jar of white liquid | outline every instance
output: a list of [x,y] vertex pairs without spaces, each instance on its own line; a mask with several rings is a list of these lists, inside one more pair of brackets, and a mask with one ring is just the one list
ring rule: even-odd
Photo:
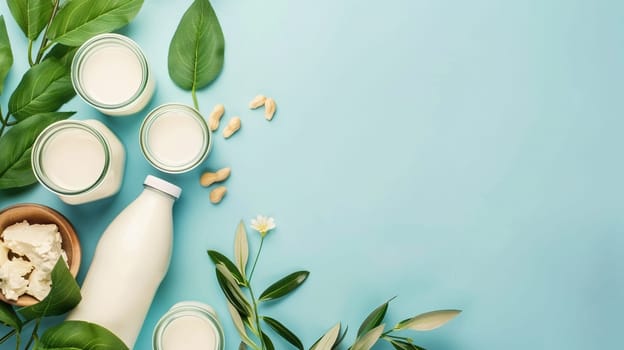
[[78,95],[87,103],[105,114],[113,116],[121,116],[133,114],[142,110],[149,102],[153,94],[155,86],[154,78],[150,71],[146,58],[137,44],[127,37],[116,34],[102,34],[94,37],[83,44],[77,51],[72,63],[71,73],[72,83]]
[[224,334],[215,312],[211,307],[202,303],[190,301],[192,302],[181,302],[175,305],[160,319],[155,328],[153,336],[153,350],[185,350],[189,349],[208,350],[224,350]]
[[63,202],[74,205],[81,204],[109,197],[117,193],[122,185],[125,162],[125,151],[122,144],[112,131],[99,121],[95,120],[76,121],[67,120],[54,123],[46,128],[38,137],[33,145],[31,160],[34,173],[38,181],[49,190],[58,195]]
[[204,119],[198,111],[186,105],[173,103],[159,106],[148,114],[141,125],[140,134],[140,141],[141,149],[146,159],[156,168],[166,173],[182,173],[192,170],[204,161],[210,150],[212,142],[211,133]]

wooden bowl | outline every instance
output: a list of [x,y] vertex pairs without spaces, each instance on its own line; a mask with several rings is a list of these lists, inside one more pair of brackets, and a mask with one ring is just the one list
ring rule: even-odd
[[[81,259],[81,252],[80,243],[75,230],[67,218],[55,210],[44,205],[26,203],[16,205],[3,209],[0,213],[0,235],[6,227],[25,220],[30,224],[56,224],[62,239],[62,248],[66,253],[68,260],[69,269],[72,275],[76,277],[79,270]],[[0,289],[0,300],[19,306],[28,306],[40,302],[30,295],[23,295],[15,301],[7,300]]]

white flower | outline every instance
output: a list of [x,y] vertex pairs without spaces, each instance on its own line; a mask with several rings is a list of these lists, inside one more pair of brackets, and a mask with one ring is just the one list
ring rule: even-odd
[[256,218],[251,220],[251,227],[259,232],[263,238],[270,230],[276,228],[275,220],[271,217],[264,216],[260,215],[259,214]]

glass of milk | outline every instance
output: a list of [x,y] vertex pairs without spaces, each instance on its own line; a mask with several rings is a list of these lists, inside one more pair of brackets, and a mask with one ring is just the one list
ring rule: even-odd
[[223,350],[224,346],[224,336],[222,328],[213,309],[209,306],[202,303],[192,302],[181,302],[175,305],[160,319],[155,328],[153,336],[153,350],[182,350],[191,349],[214,350]]
[[195,168],[204,161],[210,150],[212,142],[211,133],[204,119],[198,111],[191,107],[181,104],[172,103],[159,106],[148,114],[141,125],[140,134],[140,141],[141,149],[146,159],[156,168],[164,172],[174,174],[187,172]]
[[71,73],[72,83],[78,95],[88,104],[105,114],[113,116],[124,116],[139,112],[149,103],[154,91],[155,83],[145,56],[138,45],[127,37],[117,34],[101,34],[90,39],[79,48],[72,62]]
[[81,204],[112,196],[118,192],[122,183],[125,164],[125,151],[122,144],[113,132],[100,122],[96,120],[74,121],[67,120],[54,123],[46,128],[38,137],[33,145],[31,160],[34,173],[38,181],[46,188],[57,195],[65,203],[74,205]]

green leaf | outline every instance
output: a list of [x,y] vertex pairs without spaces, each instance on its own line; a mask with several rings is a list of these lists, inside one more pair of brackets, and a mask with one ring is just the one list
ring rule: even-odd
[[404,341],[398,340],[392,340],[390,342],[395,349],[398,350],[426,350],[426,349],[410,343]]
[[4,85],[4,81],[13,63],[13,57],[10,43],[5,22],[4,17],[0,15],[0,94],[2,93]]
[[54,0],[7,0],[7,5],[15,20],[26,36],[30,40],[35,40],[39,35],[51,17],[54,6]]
[[273,344],[271,340],[268,336],[268,335],[263,332],[262,333],[261,335],[265,345],[266,349],[267,350],[273,350],[275,349]]
[[358,337],[355,343],[352,345],[351,350],[368,350],[372,348],[377,342],[381,336],[383,332],[385,325],[382,324],[372,329],[361,337]]
[[304,283],[309,275],[309,271],[297,271],[281,279],[267,288],[260,296],[259,301],[266,301],[280,298],[286,295],[294,290]]
[[228,301],[234,306],[243,317],[247,317],[253,313],[249,303],[228,270],[223,264],[217,264],[216,271],[217,280]]
[[48,329],[39,340],[35,344],[34,350],[128,350],[128,348],[121,339],[105,328],[95,324],[82,321],[66,321],[58,325]]
[[238,350],[246,350],[247,348],[246,344],[243,342],[242,341],[239,345],[239,346]]
[[402,321],[395,326],[396,330],[409,329],[419,331],[427,331],[435,329],[443,325],[458,315],[462,311],[458,310],[439,310],[421,314],[412,318]]
[[338,339],[336,341],[332,347],[332,350],[337,349],[340,344],[344,339],[345,338],[348,331],[348,325],[343,332],[339,333]]
[[168,60],[168,69],[171,79],[181,88],[194,91],[207,85],[219,75],[223,67],[225,42],[222,30],[217,17],[209,1],[205,0],[195,0],[183,16],[172,39],[169,49]]
[[297,336],[284,325],[278,321],[272,318],[267,316],[263,316],[262,319],[279,335],[298,349],[304,350],[303,344]]
[[22,322],[11,305],[0,301],[0,324],[3,324],[14,329],[21,330]]
[[143,4],[143,0],[101,0],[97,1],[89,0],[73,0],[66,3],[62,9],[57,13],[47,33],[47,37],[54,42],[61,43],[68,46],[79,46],[92,37],[98,34],[114,31],[128,24],[137,15]]
[[6,134],[0,138],[0,189],[16,188],[26,186],[36,182],[31,166],[31,151],[33,144],[37,137],[46,127],[55,122],[69,118],[74,112],[51,112],[36,115],[10,128]]
[[340,331],[341,325],[338,323],[328,331],[318,340],[312,346],[309,350],[329,350],[333,349],[337,341]]
[[53,58],[50,58],[32,67],[25,73],[17,87],[9,99],[9,114],[13,115],[16,119],[20,121],[35,114],[55,111],[75,96],[75,92],[71,83],[70,70],[58,60]]
[[237,309],[229,302],[227,302],[228,310],[231,316],[232,320],[239,335],[243,343],[241,344],[246,344],[254,348],[256,347],[255,343],[250,339],[246,332],[244,324],[240,315]]
[[231,260],[222,254],[216,251],[212,250],[208,250],[208,254],[211,259],[215,265],[219,264],[223,264],[230,272],[239,285],[245,285],[245,280],[238,269]]
[[247,334],[247,332],[245,329],[245,324],[243,324],[243,320],[238,312],[234,306],[228,302],[227,304],[229,312],[237,332],[243,342],[243,344],[247,344],[253,348],[255,348],[256,345]]
[[78,48],[74,47],[67,46],[60,44],[55,44],[49,52],[45,55],[44,60],[49,59],[56,59],[62,64],[66,66],[70,71],[73,58]]
[[249,250],[248,243],[247,235],[245,227],[243,220],[241,220],[238,226],[236,231],[234,251],[235,259],[237,265],[240,272],[242,276],[245,276],[245,271],[248,259]]
[[59,259],[51,272],[52,288],[48,296],[38,303],[31,306],[24,307],[17,310],[26,320],[30,320],[42,317],[61,315],[73,309],[81,301],[80,288],[63,259]]
[[359,337],[368,332],[374,328],[380,325],[384,318],[386,314],[388,307],[389,303],[392,299],[381,305],[371,312],[363,322],[358,330],[357,337]]

